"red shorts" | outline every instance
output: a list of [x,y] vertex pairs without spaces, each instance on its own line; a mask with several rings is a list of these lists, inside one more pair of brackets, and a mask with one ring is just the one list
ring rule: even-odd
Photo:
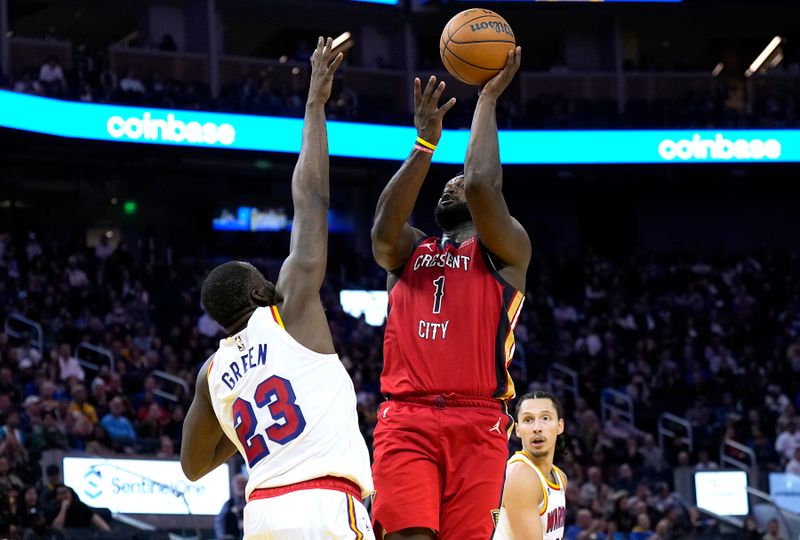
[[428,528],[437,531],[439,540],[488,540],[493,533],[494,523],[492,512],[500,507],[508,450],[508,438],[512,420],[499,401],[486,399],[453,399],[442,396],[388,400],[381,404],[374,434],[374,457],[373,474],[376,491],[373,506],[373,517],[377,539],[381,537],[381,531],[392,532],[410,528]]

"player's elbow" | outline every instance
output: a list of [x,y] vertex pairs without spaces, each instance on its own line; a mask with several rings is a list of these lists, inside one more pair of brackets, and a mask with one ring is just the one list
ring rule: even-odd
[[195,460],[191,459],[188,452],[184,453],[182,448],[188,446],[185,440],[181,450],[180,462],[182,470],[187,479],[194,482],[200,479],[204,474],[201,466]]
[[181,465],[183,472],[187,479],[191,481],[191,482],[195,482],[202,478],[203,475],[201,471],[186,465],[182,459]]
[[331,205],[330,198],[329,190],[318,190],[320,191],[309,190],[293,189],[293,203],[296,211],[298,207],[311,209],[316,208],[321,208],[325,210],[329,210]]
[[501,189],[501,174],[495,171],[488,171],[481,169],[471,167],[467,167],[465,171],[464,180],[464,186],[465,194],[468,198],[471,196],[480,196],[486,194],[495,193]]

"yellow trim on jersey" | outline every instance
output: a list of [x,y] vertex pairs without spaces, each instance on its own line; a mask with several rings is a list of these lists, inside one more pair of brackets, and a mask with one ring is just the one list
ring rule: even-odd
[[520,291],[516,291],[507,311],[508,316],[509,320],[513,324],[515,317],[524,297],[524,296]]
[[[518,462],[529,464],[536,468],[536,471],[541,472],[532,460],[522,451],[518,451],[508,460],[507,464]],[[542,489],[543,497],[541,510],[539,510],[539,515],[542,516],[546,513],[548,506],[548,496],[546,488],[541,482],[541,477],[540,479],[540,485]],[[538,473],[536,477],[539,477]]]
[[270,306],[273,316],[274,319],[279,326],[285,330],[285,327],[278,310],[277,306],[273,305],[274,306]]
[[512,379],[508,371],[508,367],[511,362],[515,348],[515,342],[514,331],[524,298],[524,294],[519,291],[515,291],[515,293],[506,312],[510,324],[510,328],[504,343],[504,357],[507,381],[507,389],[505,393],[497,398],[503,400],[512,399],[515,395],[515,387]]
[[356,540],[363,540],[364,536],[358,528],[356,523],[355,508],[353,497],[347,493],[348,510],[348,514],[349,524],[351,529],[356,535]]
[[215,357],[217,355],[214,355],[212,356],[207,368],[207,377],[211,376],[210,375],[211,370],[213,366]]
[[[539,470],[548,486],[558,491],[562,490],[560,485],[553,484],[548,478],[549,474],[545,475],[538,467],[534,462],[534,466],[536,466],[538,470]],[[558,471],[554,464],[552,467],[556,472],[558,475]]]
[[566,489],[565,485],[567,485],[565,481],[566,477],[565,473],[560,469],[557,466],[553,465],[553,469],[556,471],[559,476],[559,480],[561,484],[562,488]]

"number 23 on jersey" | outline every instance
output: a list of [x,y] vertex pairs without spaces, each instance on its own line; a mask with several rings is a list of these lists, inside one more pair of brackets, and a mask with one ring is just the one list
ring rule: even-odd
[[256,389],[253,399],[256,409],[267,408],[275,422],[258,434],[258,417],[252,403],[241,398],[237,398],[232,407],[233,421],[236,433],[245,451],[250,468],[270,454],[263,434],[270,440],[279,444],[287,444],[299,436],[305,428],[306,422],[300,408],[295,403],[296,398],[290,381],[274,374],[260,383]]

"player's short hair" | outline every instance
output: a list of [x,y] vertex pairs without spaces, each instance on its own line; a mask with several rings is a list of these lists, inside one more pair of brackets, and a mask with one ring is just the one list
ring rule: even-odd
[[[548,399],[553,403],[558,420],[564,418],[564,413],[563,406],[559,398],[554,394],[547,391],[539,390],[522,395],[518,399],[515,408],[515,421],[519,416],[520,410],[522,405],[526,400],[535,399]],[[569,453],[565,432],[557,436],[556,445],[556,454],[563,456]]]
[[215,267],[208,275],[202,284],[201,293],[201,303],[208,314],[222,326],[227,328],[254,305],[249,295],[256,284],[258,271],[251,265],[237,261],[230,261]]

